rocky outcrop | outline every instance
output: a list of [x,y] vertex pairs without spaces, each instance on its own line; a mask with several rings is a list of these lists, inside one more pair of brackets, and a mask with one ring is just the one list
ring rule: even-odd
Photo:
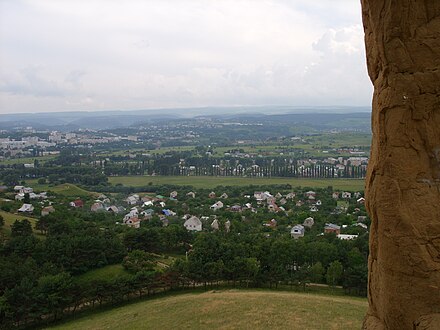
[[372,125],[373,140],[366,186],[367,207],[372,220],[370,236],[369,278],[369,310],[364,323],[364,329],[440,329],[440,0],[362,0],[368,71],[374,87]]

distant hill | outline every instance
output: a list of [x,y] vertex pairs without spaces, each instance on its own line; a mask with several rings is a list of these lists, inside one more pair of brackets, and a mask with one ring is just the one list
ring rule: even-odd
[[360,329],[368,304],[366,298],[358,298],[295,293],[289,292],[226,290],[228,291],[213,291],[202,293],[193,293],[168,296],[131,304],[102,312],[94,313],[59,325],[50,329],[179,329],[309,329]]
[[370,125],[370,115],[371,109],[367,107],[296,107],[268,106],[266,107],[217,107],[195,108],[139,110],[133,111],[108,111],[74,112],[37,113],[17,114],[8,114],[0,115],[0,129],[8,129],[16,127],[26,127],[30,126],[37,129],[45,129],[65,131],[80,129],[105,129],[120,128],[166,120],[181,120],[193,118],[206,118],[230,120],[263,120],[274,123],[291,123],[320,125],[324,127],[339,127],[344,128],[359,125],[363,127]]

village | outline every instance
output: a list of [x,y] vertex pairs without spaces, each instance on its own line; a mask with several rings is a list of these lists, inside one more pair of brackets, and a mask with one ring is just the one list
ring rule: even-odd
[[[156,220],[161,226],[167,226],[171,223],[181,225],[191,232],[210,231],[223,231],[227,233],[231,230],[231,220],[239,221],[253,227],[259,227],[269,237],[273,231],[289,231],[292,239],[299,239],[311,232],[315,235],[334,234],[340,239],[345,240],[357,239],[358,233],[368,231],[368,222],[364,205],[365,199],[360,192],[338,191],[329,192],[321,189],[317,191],[300,189],[273,193],[266,191],[255,191],[251,193],[244,189],[238,193],[234,190],[234,196],[229,196],[226,188],[207,193],[205,189],[197,191],[174,190],[167,192],[167,196],[153,193],[137,193],[126,196],[111,194],[101,194],[84,198],[78,198],[69,200],[56,198],[53,194],[43,191],[37,193],[30,187],[19,185],[13,187],[16,212],[34,217],[44,217],[55,212],[58,207],[74,209],[86,213],[96,213],[107,214],[113,219],[117,219],[114,224],[134,228],[138,228]],[[5,198],[3,204],[7,201],[13,200]]]

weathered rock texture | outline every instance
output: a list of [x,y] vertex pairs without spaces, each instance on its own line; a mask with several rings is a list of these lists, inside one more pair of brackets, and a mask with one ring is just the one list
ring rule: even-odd
[[366,187],[367,207],[372,220],[370,237],[369,280],[369,310],[364,323],[365,329],[440,329],[440,84],[440,0],[362,0],[368,71],[374,86],[372,126],[373,130],[372,148]]

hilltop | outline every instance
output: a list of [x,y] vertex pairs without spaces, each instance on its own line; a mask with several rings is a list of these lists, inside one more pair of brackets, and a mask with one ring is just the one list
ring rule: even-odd
[[226,290],[228,291],[213,291],[201,293],[191,293],[171,296],[139,302],[101,312],[90,314],[81,318],[60,324],[49,329],[174,329],[178,328],[183,329],[272,329],[360,329],[367,307],[367,300],[363,298],[344,297],[286,292],[250,291]]

